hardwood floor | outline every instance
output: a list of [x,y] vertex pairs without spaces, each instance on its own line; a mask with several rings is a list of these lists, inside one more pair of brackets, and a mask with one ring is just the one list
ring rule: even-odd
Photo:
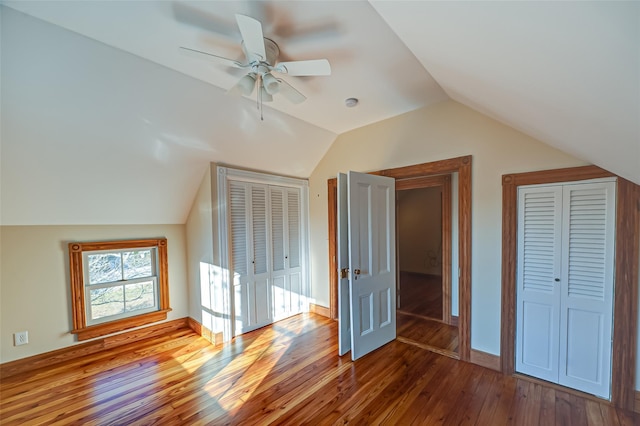
[[413,273],[404,271],[401,271],[399,275],[400,282],[399,291],[400,305],[399,309],[405,312],[440,320],[443,320],[442,303],[442,278],[438,276]]
[[442,284],[441,277],[400,271],[400,306],[397,312],[397,336],[406,342],[414,343],[434,351],[444,353],[457,353],[459,345],[458,338],[458,328],[443,323],[442,297]]
[[457,353],[459,344],[458,341],[458,328],[447,324],[426,318],[406,313],[402,311],[397,311],[397,336],[430,348],[442,350]]
[[577,396],[432,353],[397,340],[355,362],[337,356],[337,323],[313,314],[303,314],[249,333],[222,347],[214,347],[188,329],[174,331],[164,336],[122,346],[66,363],[6,378],[0,385],[0,424],[7,425],[63,424],[68,425],[214,425],[229,424],[256,425],[279,424],[293,425],[368,424],[407,425],[411,424],[542,425],[640,425],[640,416],[613,408],[602,402]]

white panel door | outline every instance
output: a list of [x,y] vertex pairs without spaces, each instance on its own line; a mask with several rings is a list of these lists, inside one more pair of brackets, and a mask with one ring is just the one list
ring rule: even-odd
[[559,384],[574,388],[606,398],[610,397],[613,288],[615,221],[615,181],[589,184],[565,185],[563,195],[563,262],[565,266],[562,277],[563,289],[561,296],[560,338],[563,343],[560,348],[560,359]]
[[395,247],[395,180],[391,178],[352,172],[348,174],[348,195],[350,290],[351,348],[352,359],[355,360],[380,347],[396,338],[396,314],[395,310],[396,290]]
[[349,292],[349,281],[348,274],[342,275],[340,271],[349,269],[349,248],[348,219],[348,183],[346,174],[339,173],[337,177],[337,263],[338,271],[332,271],[329,273],[338,273],[338,303],[339,307],[338,311],[339,333],[339,355],[341,356],[351,350],[351,328]]
[[561,255],[562,187],[537,187],[533,188],[521,187],[518,193],[518,250],[517,267],[516,370],[523,373],[557,383],[558,377],[559,334]]

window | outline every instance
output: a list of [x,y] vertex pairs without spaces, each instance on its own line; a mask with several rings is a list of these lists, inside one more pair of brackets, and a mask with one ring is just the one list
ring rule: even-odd
[[77,334],[79,340],[84,340],[166,319],[166,315],[169,310],[167,266],[167,248],[166,239],[80,243],[70,243],[69,247],[71,287],[74,329],[72,333]]

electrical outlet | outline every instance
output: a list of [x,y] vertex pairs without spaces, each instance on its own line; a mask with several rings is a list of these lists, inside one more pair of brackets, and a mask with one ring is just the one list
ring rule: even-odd
[[14,333],[14,346],[16,346],[28,344],[28,333],[27,331],[24,331],[20,332]]

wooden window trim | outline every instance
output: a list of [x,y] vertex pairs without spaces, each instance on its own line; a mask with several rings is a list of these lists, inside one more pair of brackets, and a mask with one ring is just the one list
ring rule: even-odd
[[[637,331],[638,271],[640,220],[640,186],[618,176],[617,183],[615,261],[613,345],[612,350],[611,403],[618,407],[632,411],[634,407],[635,385],[635,366]],[[516,299],[517,219],[517,191],[519,186],[539,184],[568,182],[615,176],[617,175],[595,166],[579,167],[505,175],[502,179],[503,190],[502,235],[502,295],[501,326],[501,364],[502,372],[510,375],[515,373]]]
[[[401,179],[416,178],[458,172],[458,228],[459,266],[460,270],[459,281],[459,360],[470,361],[471,345],[471,242],[471,182],[472,158],[470,155],[443,160],[402,167],[371,172],[371,174],[386,176]],[[337,179],[328,179],[328,201],[329,251],[330,311],[333,319],[337,319],[338,305],[337,296],[338,282],[336,257],[337,243],[336,225],[337,221]]]
[[[72,305],[73,327],[72,334],[76,334],[78,341],[86,340],[167,319],[167,313],[171,310],[169,303],[167,239],[154,239],[93,242],[82,243],[78,242],[69,243],[70,280]],[[87,251],[132,249],[156,246],[158,262],[158,296],[159,310],[91,326],[87,326],[84,284],[83,259],[83,252]]]

